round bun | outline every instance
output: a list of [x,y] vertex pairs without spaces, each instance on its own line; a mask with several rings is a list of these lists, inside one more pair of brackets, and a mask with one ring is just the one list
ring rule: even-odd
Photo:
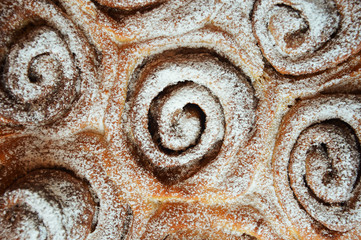
[[361,239],[361,2],[357,0],[166,0],[0,0],[0,239],[239,239],[248,240],[299,239]]

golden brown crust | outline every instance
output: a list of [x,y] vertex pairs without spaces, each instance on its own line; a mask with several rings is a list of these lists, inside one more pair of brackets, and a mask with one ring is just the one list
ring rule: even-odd
[[[55,172],[56,178],[60,179],[62,175],[69,176],[72,175],[79,179],[90,189],[97,213],[91,223],[81,235],[82,239],[110,239],[119,238],[125,234],[130,225],[129,220],[129,207],[123,199],[122,194],[115,186],[105,173],[101,166],[101,162],[111,155],[104,149],[105,145],[96,134],[87,133],[78,135],[73,138],[53,141],[45,141],[35,137],[20,137],[8,139],[1,144],[1,156],[0,194],[3,195],[12,184],[16,180],[21,178],[38,169],[43,169],[46,171]],[[72,231],[79,235],[77,227],[73,226]],[[73,237],[67,235],[66,239],[72,239]],[[68,194],[61,197],[67,197],[72,197]],[[74,201],[66,198],[63,201]],[[1,229],[5,231],[8,229]]]
[[141,239],[185,239],[188,237],[192,239],[268,239],[281,239],[264,219],[260,213],[249,206],[245,206],[232,208],[216,207],[218,206],[208,207],[196,202],[190,203],[169,203],[159,207],[147,224],[146,229]]
[[359,164],[360,160],[360,124],[359,113],[361,109],[359,96],[330,95],[301,101],[286,115],[282,124],[273,159],[273,168],[276,189],[281,205],[284,209],[293,223],[296,230],[300,236],[304,237],[328,239],[329,236],[339,239],[346,239],[351,236],[360,234],[358,228],[360,219],[358,207],[360,199]]
[[81,95],[86,94],[89,88],[93,88],[96,80],[94,69],[94,54],[83,35],[58,7],[46,1],[28,1],[24,0],[11,3],[6,1],[2,4],[6,6],[4,13],[0,20],[3,27],[3,37],[0,42],[1,50],[2,81],[0,94],[1,102],[1,117],[7,119],[14,125],[38,125],[51,123],[67,115],[73,106],[77,104]]
[[[360,36],[361,2],[354,0],[311,1],[307,0],[193,0],[145,1],[131,0],[2,0],[0,4],[0,111],[0,205],[21,188],[61,204],[65,195],[72,199],[77,190],[58,196],[34,188],[47,188],[51,181],[58,183],[58,176],[65,179],[65,185],[82,186],[87,196],[80,200],[91,207],[90,213],[81,214],[80,227],[72,225],[67,233],[69,239],[78,234],[87,239],[357,239],[361,237],[360,218],[360,113],[361,73]],[[0,221],[6,222],[6,228],[0,224],[0,236],[19,228],[44,234],[46,227],[36,211],[16,208],[16,225],[9,224],[9,210]],[[43,207],[56,215],[60,208],[56,207]],[[51,172],[50,181],[42,181],[48,178],[42,171]],[[64,214],[70,222],[78,216]],[[60,229],[49,237],[64,233]]]
[[[361,18],[360,7],[357,1],[323,1],[313,2],[303,1],[299,2],[289,1],[271,0],[273,1],[257,1],[254,12],[253,19],[253,26],[255,34],[264,55],[271,64],[282,74],[299,75],[315,73],[330,68],[334,67],[338,64],[343,62],[351,56],[359,51],[361,47],[361,40],[359,36],[352,33],[360,31],[359,26],[356,22]],[[341,47],[344,51],[338,51]]]
[[0,199],[0,206],[1,210],[0,221],[3,229],[0,234],[1,238],[14,238],[22,239],[35,237],[41,239],[49,238],[78,239],[89,234],[93,229],[96,222],[97,210],[96,204],[86,183],[61,170],[43,169],[39,169],[31,172],[8,187]]

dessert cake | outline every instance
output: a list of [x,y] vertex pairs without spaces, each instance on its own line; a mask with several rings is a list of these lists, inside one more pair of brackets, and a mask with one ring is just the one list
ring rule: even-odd
[[361,2],[357,0],[0,0],[0,239],[291,239],[361,239]]

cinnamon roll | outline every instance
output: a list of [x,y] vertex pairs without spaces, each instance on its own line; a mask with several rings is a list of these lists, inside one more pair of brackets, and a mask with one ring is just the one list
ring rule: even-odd
[[276,191],[282,206],[297,230],[299,235],[305,237],[323,238],[332,237],[349,237],[357,235],[357,227],[361,222],[360,165],[361,161],[360,146],[360,117],[361,106],[360,98],[355,96],[331,95],[300,101],[284,118],[276,145],[273,160],[273,168]]
[[2,230],[0,233],[1,238],[24,239],[84,239],[89,233],[92,228],[93,221],[97,211],[95,202],[86,184],[78,179],[65,172],[57,170],[47,170],[43,169],[32,172],[18,180],[7,189],[0,199],[0,219]]
[[45,239],[315,239],[360,239],[361,233],[361,149],[360,145],[361,131],[361,37],[361,2],[356,0],[124,0],[0,0],[0,238]]
[[256,2],[253,13],[253,24],[254,32],[263,53],[267,59],[277,71],[283,74],[298,75],[314,73],[333,67],[347,59],[361,50],[360,26],[361,14],[360,15],[361,6],[360,2],[356,0],[340,1],[316,1],[308,0],[304,1],[294,0],[290,1],[276,0],[268,1],[260,0]]
[[0,39],[1,80],[0,89],[0,116],[8,122],[17,125],[37,125],[50,123],[64,116],[70,109],[84,91],[84,86],[91,86],[87,84],[94,81],[94,55],[87,42],[71,21],[63,14],[59,8],[49,1],[16,0],[18,1],[3,1],[1,5],[2,12],[0,20],[2,35]]
[[256,102],[252,88],[246,79],[235,70],[208,54],[182,54],[164,53],[160,59],[156,58],[135,71],[129,84],[127,100],[123,117],[124,127],[126,134],[136,150],[139,161],[156,175],[160,181],[170,184],[189,177],[210,161],[236,153],[237,149],[230,141],[242,146],[248,138],[254,122],[254,110]]
[[127,237],[128,232],[132,225],[132,210],[126,202],[122,193],[108,177],[101,166],[103,159],[110,157],[102,142],[96,134],[85,133],[69,139],[55,140],[44,140],[34,137],[23,137],[7,138],[0,146],[0,209],[0,234],[1,238],[12,236],[18,239],[116,239]]

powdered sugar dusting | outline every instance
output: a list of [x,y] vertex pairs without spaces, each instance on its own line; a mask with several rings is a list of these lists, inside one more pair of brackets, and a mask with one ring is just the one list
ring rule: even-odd
[[[208,22],[211,15],[217,5],[215,0],[172,0],[164,3],[148,12],[135,14],[131,16],[126,16],[120,22],[116,21],[108,16],[104,16],[104,18],[98,19],[100,24],[106,26],[106,29],[113,38],[114,40],[122,42],[127,41],[136,41],[165,36],[176,36],[203,27]],[[104,15],[100,11],[99,15]]]
[[[2,152],[4,166],[1,176],[0,192],[5,194],[0,198],[9,200],[16,198],[19,203],[25,200],[25,206],[28,198],[36,213],[35,219],[39,219],[49,231],[47,226],[53,221],[60,221],[60,224],[54,223],[48,234],[53,234],[60,239],[109,239],[120,238],[124,233],[123,228],[128,225],[127,207],[121,199],[120,193],[106,175],[99,164],[99,157],[106,157],[104,150],[96,135],[86,134],[75,138],[60,141],[50,142],[35,138],[22,138],[4,142],[6,150]],[[25,185],[21,183],[14,185],[15,191],[19,188],[25,189],[27,195],[23,197],[21,192],[14,195],[9,185],[16,179],[26,175],[34,169],[44,169],[46,176],[50,171],[50,179],[41,174],[35,178],[25,178]],[[74,177],[63,171],[70,171],[84,181],[72,180]],[[15,196],[7,199],[6,195]],[[51,180],[52,176],[57,180]],[[28,223],[33,224],[33,220]]]
[[[173,166],[186,166],[191,164],[193,169],[207,156],[213,158],[221,150],[220,157],[222,157],[222,141],[226,149],[230,140],[243,144],[246,140],[248,133],[254,120],[252,111],[255,103],[248,83],[240,78],[232,69],[227,69],[219,62],[206,54],[200,55],[203,61],[199,61],[199,55],[172,56],[173,61],[165,62],[161,58],[159,65],[155,62],[149,63],[150,69],[146,67],[140,70],[130,83],[128,96],[129,101],[126,105],[126,115],[124,121],[124,128],[132,139],[149,161],[157,167],[167,168]],[[204,127],[203,131],[199,136],[199,141],[194,146],[190,145],[174,156],[161,149],[167,146],[159,146],[155,134],[159,134],[160,142],[164,141],[164,120],[170,120],[168,124],[172,124],[174,115],[185,111],[188,106],[194,106],[199,116],[199,120]],[[158,126],[154,131],[147,126]],[[228,113],[233,112],[233,117]],[[226,123],[229,128],[224,128]],[[209,59],[205,63],[204,59]]]
[[226,0],[220,2],[219,7],[212,17],[211,22],[214,26],[223,30],[230,34],[237,44],[236,43],[237,48],[242,48],[248,53],[247,59],[254,63],[262,69],[264,63],[262,59],[263,57],[261,51],[257,45],[257,41],[253,33],[252,27],[251,16],[255,1],[253,0]]
[[[54,236],[63,239],[75,233],[77,239],[329,239],[355,239],[361,237],[360,218],[359,142],[360,136],[360,98],[349,94],[360,92],[359,15],[360,5],[357,0],[328,1],[296,0],[287,1],[239,0],[176,0],[172,1],[106,0],[1,0],[0,8],[0,70],[0,200],[14,193],[16,199],[25,198],[34,203],[39,214],[26,207],[12,211],[15,224],[6,220],[0,229],[7,238],[16,238],[19,232],[24,239],[47,239],[48,228],[41,219],[52,215]],[[15,182],[37,169],[63,172],[88,187],[95,211],[91,221],[77,206],[77,197],[67,184],[47,181],[64,207],[42,201],[44,191],[13,192]],[[76,216],[81,216],[87,224],[83,234]],[[271,57],[266,51],[276,51],[279,59]],[[346,93],[335,95],[322,96],[321,92]],[[14,62],[21,62],[28,67],[18,68]],[[45,115],[39,109],[42,105],[48,111]],[[265,26],[267,31],[263,36],[259,30]],[[30,106],[33,111],[18,112]],[[68,217],[66,221],[61,221],[64,211]],[[9,69],[16,74],[11,80]],[[284,75],[289,70],[296,76]],[[259,29],[257,23],[267,23]],[[39,182],[47,178],[41,175]]]
[[[298,75],[317,72],[334,66],[342,62],[350,56],[358,52],[361,47],[361,40],[358,34],[354,34],[360,31],[359,24],[355,23],[360,21],[361,17],[360,11],[361,5],[358,1],[349,1],[345,3],[342,1],[287,1],[276,0],[272,1],[259,1],[254,12],[254,20],[253,24],[255,33],[265,56],[276,69],[282,73],[287,74]],[[342,16],[340,20],[338,16]]]
[[[8,11],[23,17],[23,19],[14,19],[14,23],[10,23],[6,33],[10,36],[14,34],[19,20],[28,22],[28,18],[33,18],[35,22],[40,18],[46,21],[33,29],[23,29],[23,36],[19,39],[3,39],[2,46],[12,46],[3,53],[8,54],[5,59],[5,66],[3,74],[4,82],[4,91],[0,91],[1,107],[1,115],[11,119],[16,124],[42,124],[52,122],[65,114],[81,92],[81,85],[94,82],[93,67],[89,60],[93,56],[87,45],[82,43],[82,39],[72,23],[53,6],[45,1],[36,2],[34,9],[28,0],[20,0],[7,7]],[[0,21],[8,20],[5,15]],[[17,6],[23,6],[20,10]],[[20,24],[20,28],[26,27]]]
[[142,7],[150,5],[156,3],[160,3],[164,1],[162,0],[124,0],[120,1],[112,0],[96,0],[103,5],[110,7],[124,9],[129,9]]
[[[1,219],[4,225],[8,225],[6,222],[14,208],[17,209],[23,207],[32,213],[37,215],[42,224],[46,227],[47,232],[39,232],[39,236],[44,235],[53,239],[64,239],[79,238],[86,234],[91,224],[96,209],[86,186],[66,174],[59,171],[47,171],[41,170],[28,175],[23,179],[18,180],[10,189],[5,192],[1,199],[2,214]],[[22,233],[22,229],[11,229],[10,231],[17,232],[20,236]],[[77,225],[77,230],[73,227]],[[7,229],[3,230],[6,234]]]
[[[262,216],[255,210],[249,206],[225,208],[219,206],[207,207],[199,203],[194,202],[192,203],[169,203],[162,206],[159,209],[154,215],[141,239],[186,239],[187,236],[193,239],[278,239],[282,239],[266,224],[262,224],[258,226],[258,222],[262,222]],[[236,230],[236,225],[240,225],[242,227]]]
[[[49,88],[58,85],[58,81],[64,76],[57,76],[58,72],[58,64],[62,65],[61,70],[64,75],[65,81],[72,81],[76,76],[75,70],[72,62],[72,58],[67,50],[66,46],[55,32],[48,29],[42,29],[34,36],[26,36],[27,40],[31,42],[26,46],[15,45],[8,57],[8,68],[5,76],[6,86],[9,90],[9,92],[22,102],[28,102],[33,101],[41,97],[42,94],[48,94],[52,92]],[[40,60],[34,58],[49,55],[57,62],[52,64],[49,60],[43,63],[36,63]],[[30,75],[35,79],[29,79]],[[42,77],[38,75],[43,74]],[[29,71],[34,73],[29,73]]]
[[[359,208],[361,197],[358,190],[360,183],[356,182],[360,160],[360,154],[357,145],[360,138],[359,125],[359,120],[355,119],[359,114],[361,109],[358,97],[330,96],[301,102],[287,118],[280,133],[287,131],[281,138],[274,157],[276,184],[281,202],[293,222],[310,221],[310,215],[329,229],[341,232],[346,232],[358,226],[361,219]],[[315,228],[307,224],[303,227],[314,234]],[[357,137],[349,129],[344,127],[344,123],[356,130]],[[298,200],[307,213],[298,206]],[[333,120],[329,123],[322,123],[328,120]],[[345,204],[339,205],[342,201]],[[334,119],[345,123],[338,122]],[[327,163],[324,161],[332,161]]]

